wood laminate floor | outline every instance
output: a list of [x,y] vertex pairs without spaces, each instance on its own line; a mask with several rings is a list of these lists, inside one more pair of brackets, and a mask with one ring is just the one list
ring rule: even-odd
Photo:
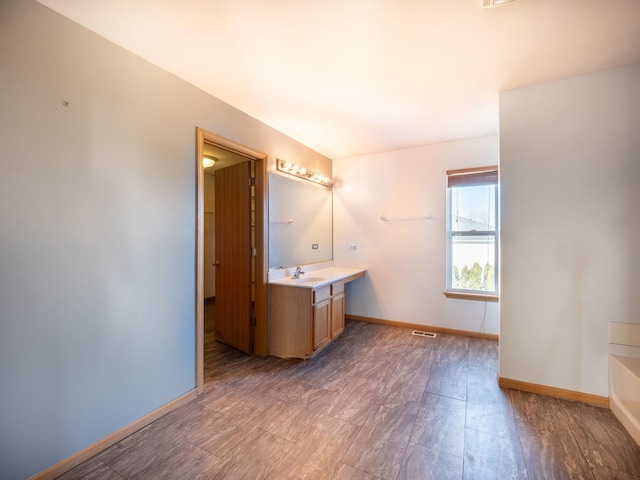
[[206,327],[206,393],[158,420],[60,477],[64,480],[81,479],[119,480],[198,479],[301,479],[324,480],[419,479],[562,479],[621,480],[640,479],[640,449],[607,409],[511,390],[501,390],[497,385],[498,348],[494,341],[443,334],[434,339],[412,336],[408,329],[349,321],[344,334],[317,357],[307,362],[247,356],[214,341],[211,321]]

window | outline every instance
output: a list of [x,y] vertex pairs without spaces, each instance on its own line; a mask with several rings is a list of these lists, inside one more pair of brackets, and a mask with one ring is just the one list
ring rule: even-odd
[[498,177],[498,166],[490,167],[447,171],[447,297],[497,300],[499,288],[498,281]]

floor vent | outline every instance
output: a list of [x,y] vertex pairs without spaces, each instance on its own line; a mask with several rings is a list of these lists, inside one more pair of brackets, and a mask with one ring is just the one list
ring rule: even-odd
[[412,330],[412,335],[431,338],[436,338],[437,334],[436,333],[414,330],[413,332]]

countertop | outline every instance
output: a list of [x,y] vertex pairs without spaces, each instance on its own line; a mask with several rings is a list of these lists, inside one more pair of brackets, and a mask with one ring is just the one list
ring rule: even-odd
[[364,276],[366,272],[366,268],[338,267],[330,267],[322,269],[316,270],[311,270],[305,274],[301,274],[299,279],[293,279],[289,276],[280,279],[268,281],[270,285],[275,285],[296,287],[305,288],[317,288],[339,281],[349,282],[355,280]]

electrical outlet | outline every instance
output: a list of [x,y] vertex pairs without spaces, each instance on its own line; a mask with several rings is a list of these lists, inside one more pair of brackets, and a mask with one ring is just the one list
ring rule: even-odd
[[356,250],[356,244],[348,244],[347,246],[347,250]]
[[313,250],[317,250],[319,247],[317,243],[313,243],[315,244],[312,244],[312,248]]

